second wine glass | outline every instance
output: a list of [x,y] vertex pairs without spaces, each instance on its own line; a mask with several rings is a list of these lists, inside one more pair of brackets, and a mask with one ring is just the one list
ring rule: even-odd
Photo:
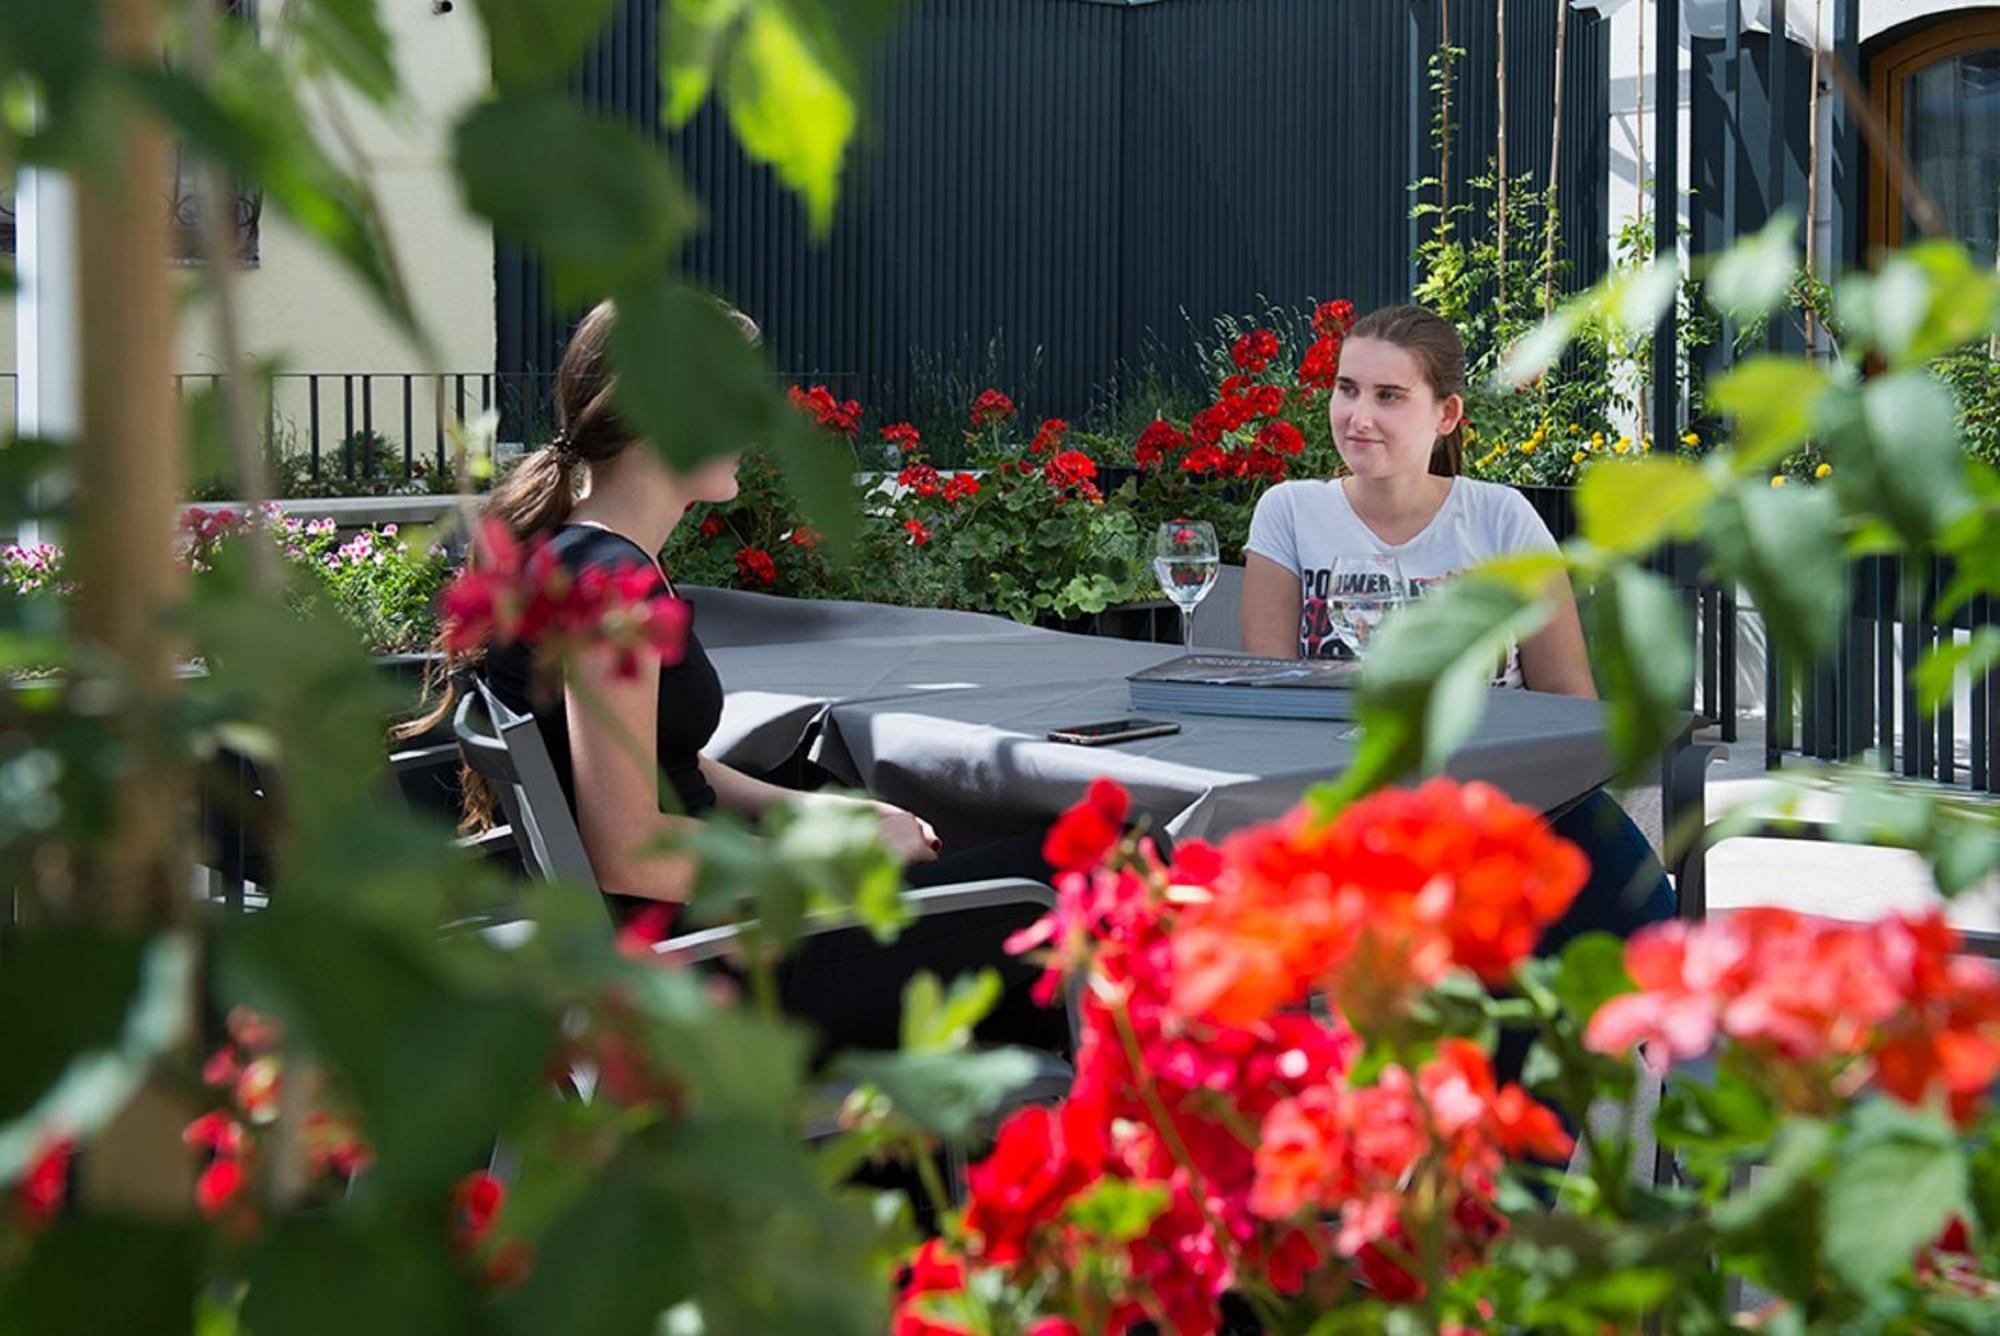
[[1163,592],[1181,611],[1184,648],[1192,652],[1194,610],[1215,584],[1219,570],[1220,550],[1213,526],[1208,522],[1184,519],[1172,519],[1158,526],[1154,547],[1154,568]]

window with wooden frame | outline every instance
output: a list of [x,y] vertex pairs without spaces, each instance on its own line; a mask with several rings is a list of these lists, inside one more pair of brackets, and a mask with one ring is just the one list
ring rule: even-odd
[[[1906,35],[1894,36],[1870,54],[1867,67],[1870,97],[1893,137],[1903,145],[1923,189],[1937,207],[1947,231],[1978,254],[2000,259],[2000,10],[1988,8],[1927,22]],[[1916,240],[1918,233],[1887,164],[1871,157],[1868,174],[1867,236],[1870,253]]]

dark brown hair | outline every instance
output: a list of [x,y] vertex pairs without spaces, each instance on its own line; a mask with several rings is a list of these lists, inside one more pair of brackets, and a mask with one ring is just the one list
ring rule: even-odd
[[[557,431],[550,441],[527,454],[491,492],[480,511],[482,519],[500,519],[521,543],[553,533],[567,521],[576,500],[577,467],[607,463],[633,446],[636,439],[615,410],[616,379],[611,366],[610,346],[616,311],[608,299],[595,306],[573,330],[557,374],[554,391]],[[391,729],[394,740],[408,740],[428,734],[448,722],[465,687],[465,675],[479,672],[487,656],[485,646],[455,651],[445,648],[441,631],[433,646],[440,656],[425,682],[423,713]],[[493,826],[497,795],[482,775],[462,766],[463,830],[484,830]],[[724,303],[719,303],[749,343],[758,344],[761,335],[754,320]]]
[[[1463,400],[1466,388],[1466,355],[1459,334],[1449,322],[1425,308],[1413,305],[1399,305],[1377,309],[1357,321],[1345,335],[1347,341],[1365,338],[1392,344],[1412,355],[1432,393],[1441,400],[1456,394]],[[1458,425],[1436,440],[1428,469],[1433,475],[1453,477],[1463,473],[1463,414]]]

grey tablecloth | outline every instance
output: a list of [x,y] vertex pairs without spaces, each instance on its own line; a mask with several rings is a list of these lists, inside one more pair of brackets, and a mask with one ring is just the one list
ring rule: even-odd
[[676,590],[693,608],[695,627],[706,649],[811,641],[906,637],[971,637],[1004,636],[1035,631],[1007,618],[981,613],[904,607],[862,602],[793,598],[741,590],[683,585]]
[[[710,645],[700,612],[696,624],[725,689],[724,714],[706,753],[738,768],[761,772],[781,765],[806,743],[828,707],[836,703],[1031,683],[1063,677],[1121,681],[1124,675],[1178,654],[1176,647],[1060,633],[974,615],[887,608],[931,620],[906,619],[902,626],[928,625],[920,634],[829,635],[822,638]],[[852,624],[826,618],[817,624],[830,630]],[[896,625],[896,620],[864,616],[861,622]]]
[[[815,758],[847,781],[931,818],[943,832],[973,833],[1036,824],[1074,802],[1092,776],[1107,775],[1127,785],[1138,811],[1175,836],[1212,838],[1285,812],[1311,785],[1338,777],[1355,751],[1358,731],[1353,724],[1182,715],[1180,734],[1101,748],[1052,743],[1044,738],[1051,727],[1131,714],[1125,682],[1067,671],[1067,661],[1050,658],[1039,683],[844,703],[831,707]],[[1611,773],[1597,702],[1510,690],[1496,691],[1479,731],[1447,766],[1455,777],[1490,781],[1517,799],[1545,810],[1560,806],[1604,782]]]

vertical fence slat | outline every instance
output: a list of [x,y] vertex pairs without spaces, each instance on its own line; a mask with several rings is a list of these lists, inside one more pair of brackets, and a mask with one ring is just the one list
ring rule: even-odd
[[[1935,762],[1932,772],[1940,783],[1953,784],[1956,771],[1955,742],[1955,705],[1956,673],[1947,686],[1935,715]],[[1948,572],[1942,562],[1935,562],[1932,568],[1932,591],[1926,607],[1926,622],[1930,626],[1936,648],[1948,648],[1954,640],[1953,618],[1939,618],[1935,612],[1948,579]]]
[[322,472],[321,406],[318,374],[310,374],[308,378],[308,389],[310,404],[310,475],[316,481],[320,479]]
[[1893,611],[1898,605],[1900,585],[1900,559],[1894,556],[1872,557],[1875,569],[1875,597],[1873,602],[1876,638],[1875,659],[1877,666],[1877,743],[1883,768],[1893,770],[1895,762],[1896,688],[1898,677],[1896,670]]
[[404,475],[407,480],[414,472],[414,417],[413,388],[414,376],[410,373],[402,373],[403,402],[403,430],[402,434]]

